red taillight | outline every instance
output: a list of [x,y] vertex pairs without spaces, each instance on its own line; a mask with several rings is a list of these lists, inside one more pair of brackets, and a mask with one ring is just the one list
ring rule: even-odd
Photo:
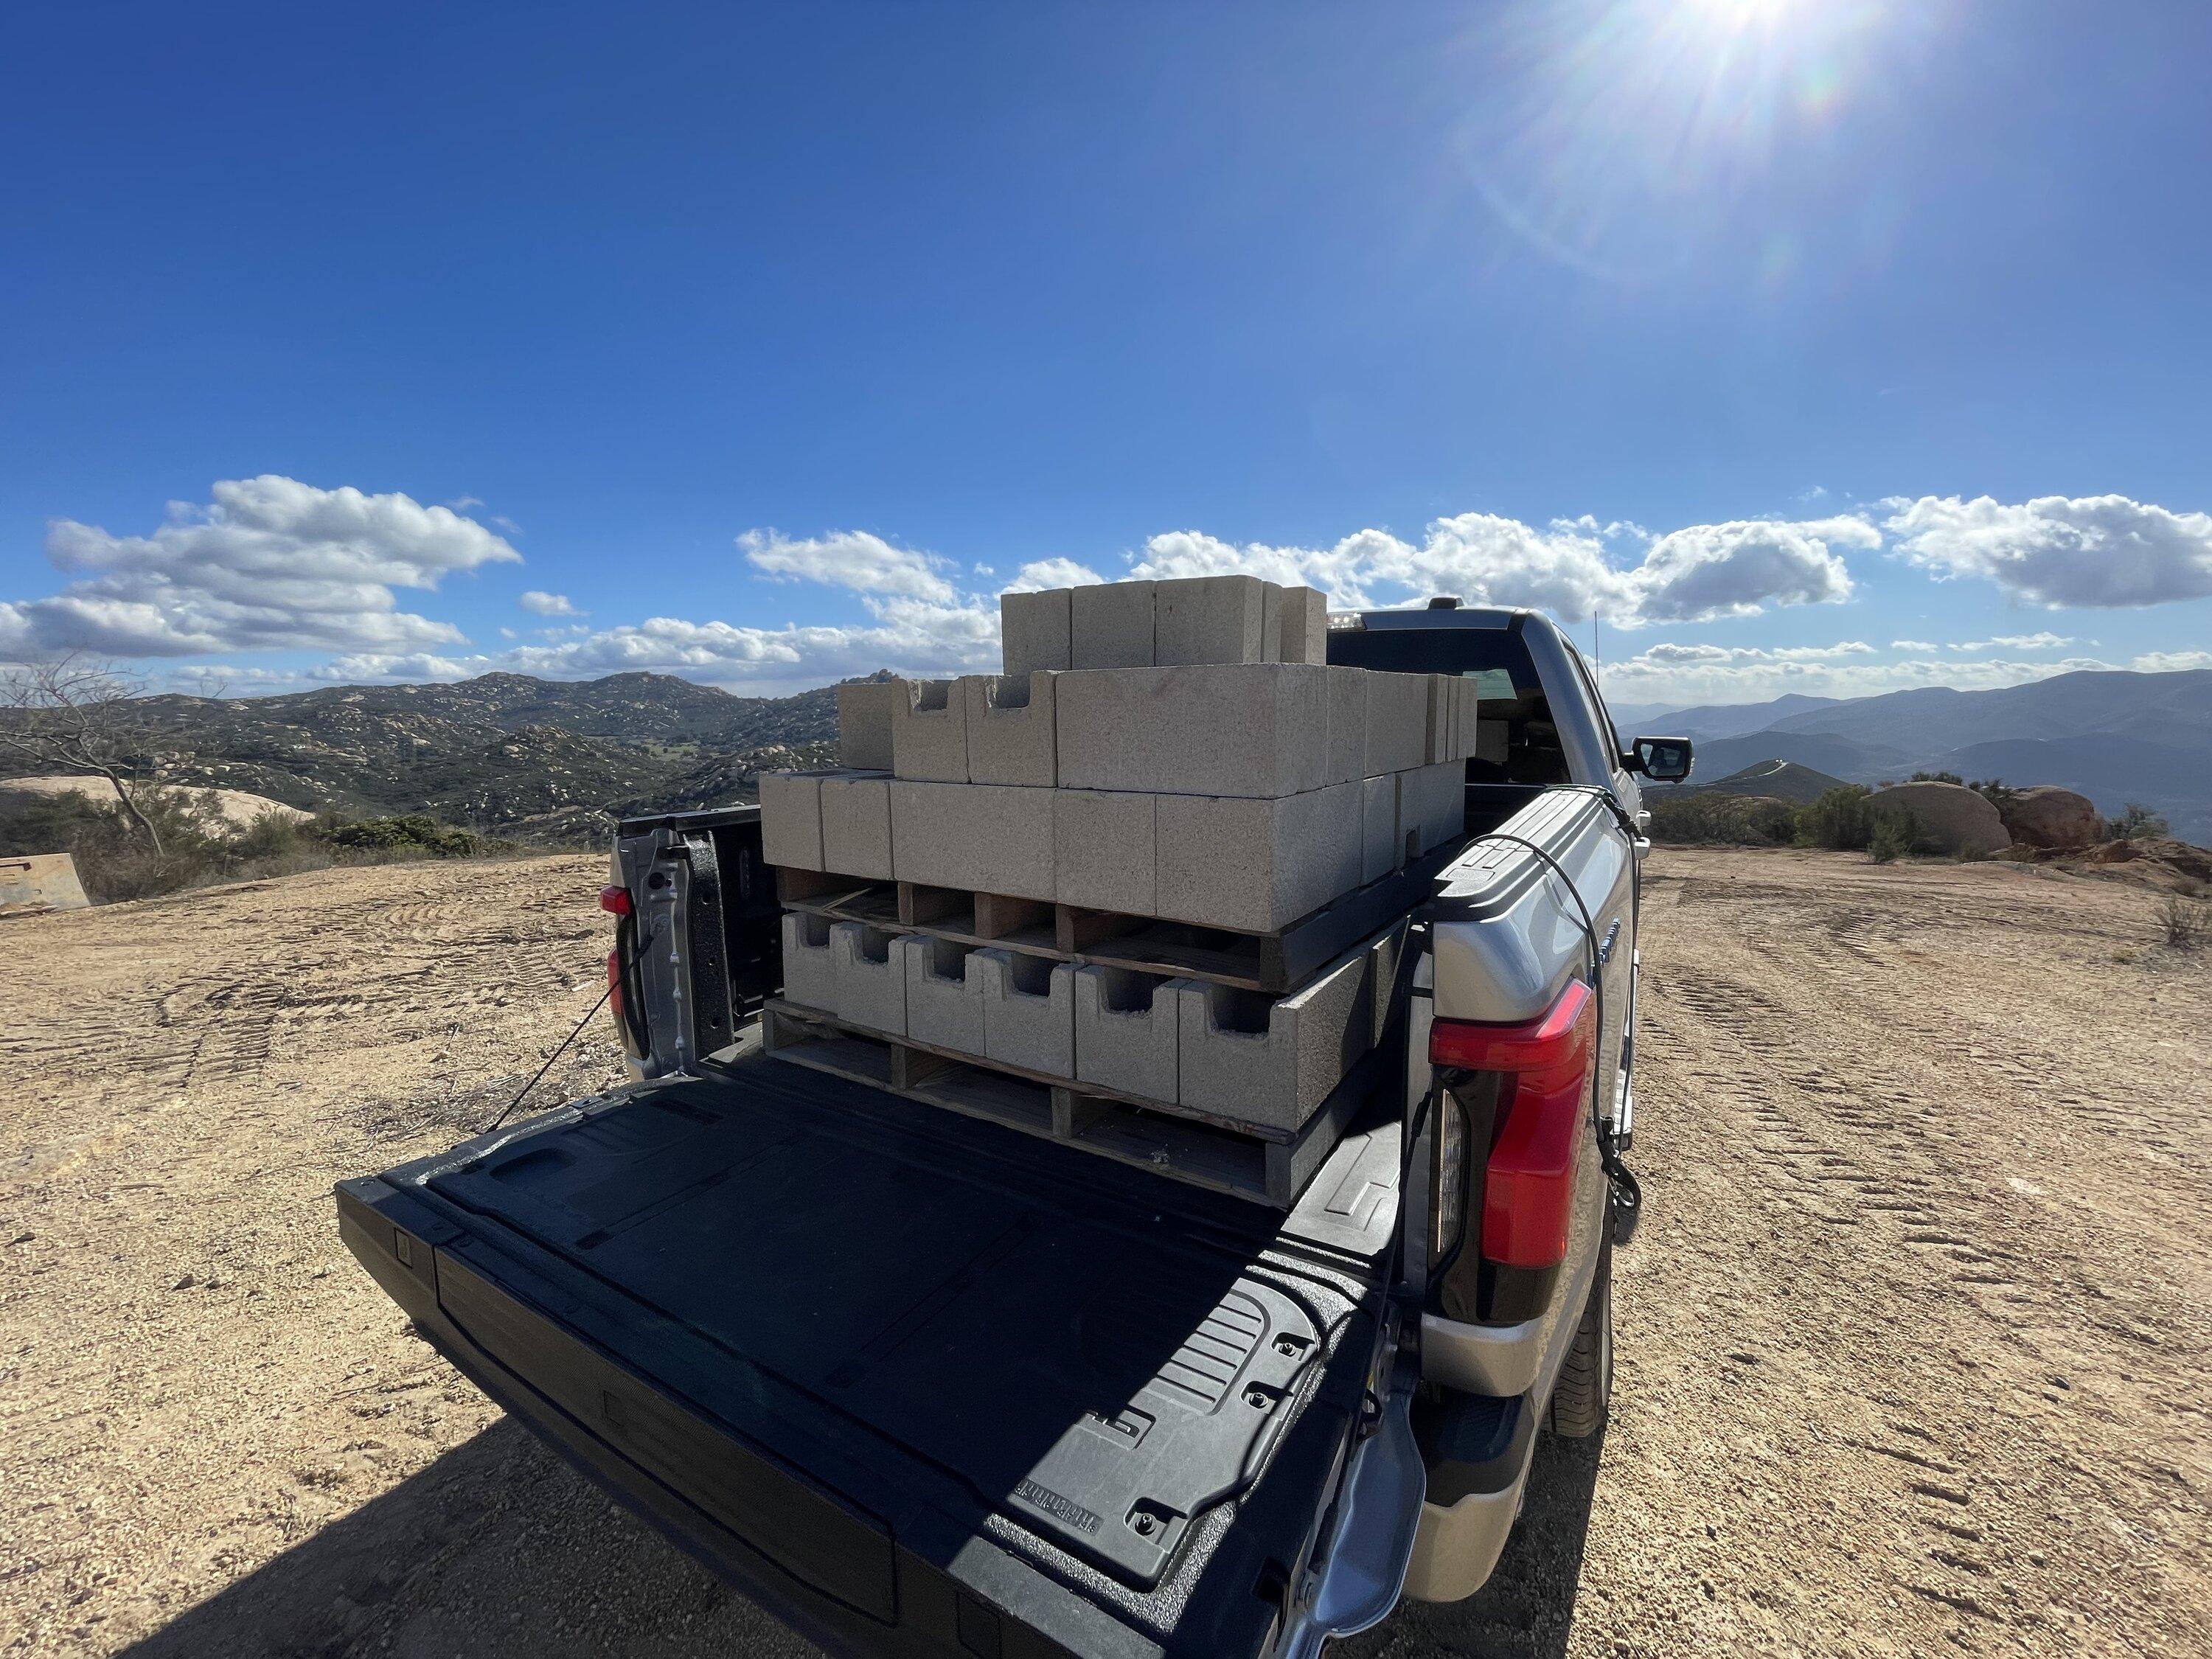
[[632,914],[632,902],[628,888],[618,884],[611,884],[601,888],[599,896],[599,908],[617,916],[627,916]]
[[1587,982],[1571,983],[1551,1010],[1539,1020],[1511,1025],[1437,1019],[1431,1027],[1431,1060],[1436,1065],[1501,1074],[1494,1137],[1485,1178],[1481,1247],[1483,1257],[1501,1265],[1527,1267],[1551,1267],[1565,1259],[1577,1158],[1591,1132],[1587,1120],[1589,1077],[1595,1040],[1595,1000]]

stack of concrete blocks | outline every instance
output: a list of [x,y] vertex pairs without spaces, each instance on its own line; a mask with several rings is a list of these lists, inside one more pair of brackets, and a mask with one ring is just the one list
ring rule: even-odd
[[[1002,598],[1006,674],[841,685],[839,769],[761,778],[767,861],[797,870],[985,893],[1251,933],[1275,933],[1460,833],[1465,767],[1480,732],[1472,679],[1328,666],[1322,596],[1236,576],[1111,585]],[[1364,946],[1284,998],[1270,1000],[1187,980],[832,923],[786,919],[787,995],[855,1024],[1047,1076],[1295,1129],[1380,1029],[1376,964]]]

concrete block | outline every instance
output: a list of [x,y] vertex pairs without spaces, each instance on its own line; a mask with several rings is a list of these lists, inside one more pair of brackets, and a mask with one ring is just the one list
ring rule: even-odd
[[1328,668],[1329,692],[1328,755],[1324,783],[1350,782],[1364,777],[1368,686],[1373,676],[1370,671],[1346,666]]
[[1325,595],[1311,587],[1291,587],[1282,590],[1279,629],[1279,659],[1288,663],[1322,664],[1326,662],[1327,613]]
[[1480,683],[1472,676],[1462,676],[1458,681],[1461,699],[1458,720],[1460,758],[1463,761],[1475,757],[1480,715]]
[[1156,915],[1194,924],[1254,933],[1277,931],[1360,884],[1363,833],[1361,784],[1347,783],[1274,799],[1164,795],[1157,800]]
[[900,881],[1047,901],[1054,898],[1054,790],[1016,787],[895,781],[890,786],[894,875]]
[[978,977],[983,1008],[984,1054],[992,1060],[1050,1076],[1075,1077],[1074,1023],[1074,965],[1029,953],[984,948],[970,957],[970,972]]
[[1155,915],[1156,795],[1142,793],[1061,789],[1054,796],[1054,856],[1055,896],[1060,903],[1143,915]]
[[898,937],[893,943],[905,982],[906,1034],[915,1041],[980,1056],[986,1054],[982,980],[974,963],[975,948],[921,933]]
[[837,1017],[842,1021],[878,1031],[903,1036],[906,1029],[904,966],[901,953],[893,948],[899,936],[856,922],[832,923],[830,939]]
[[1425,764],[1428,680],[1426,676],[1379,672],[1371,674],[1368,687],[1367,743],[1362,776],[1370,776],[1401,772]]
[[894,872],[890,805],[890,780],[883,775],[835,774],[823,775],[819,790],[823,870],[872,880],[890,880]]
[[1399,801],[1400,835],[1407,844],[1410,859],[1463,834],[1465,807],[1465,767],[1462,762],[1450,761],[1414,769],[1401,775]]
[[1498,766],[1504,765],[1509,756],[1510,727],[1509,721],[1504,719],[1479,719],[1475,724],[1475,738],[1471,757]]
[[781,918],[784,998],[834,1016],[837,1009],[834,963],[830,944],[831,921],[826,917],[802,912],[787,912]]
[[777,771],[760,774],[759,781],[763,858],[771,865],[817,872],[823,870],[820,793],[823,774]]
[[895,682],[887,681],[842,682],[836,688],[840,765],[848,768],[889,772],[893,769],[892,716],[898,691]]
[[1040,671],[1063,671],[1073,667],[1071,590],[1062,588],[1037,592],[1008,592],[1000,594],[1003,672],[1013,676]]
[[1399,973],[1410,970],[1414,958],[1407,953],[1408,921],[1402,917],[1369,943],[1371,966],[1370,976],[1374,994],[1374,1030],[1376,1042],[1381,1042],[1389,1020]]
[[1270,582],[1263,584],[1262,631],[1261,661],[1277,662],[1282,660],[1282,612],[1285,590],[1278,584]]
[[1143,667],[1153,665],[1155,644],[1155,584],[1146,580],[1086,586],[1072,590],[1073,667],[1081,669]]
[[1076,1078],[1081,1081],[1170,1103],[1178,1099],[1177,992],[1186,981],[1118,968],[1086,964],[1073,972]]
[[1266,584],[1249,575],[1232,575],[1164,580],[1154,583],[1155,634],[1152,662],[1158,665],[1256,663],[1264,660],[1262,631]]
[[1328,965],[1297,992],[1277,998],[1219,985],[1186,981],[1177,994],[1178,1083],[1182,1104],[1279,1128],[1296,1130],[1318,1109],[1347,1070],[1372,1048],[1375,1038],[1372,949],[1364,943]]
[[1398,833],[1398,784],[1395,775],[1363,780],[1361,785],[1362,826],[1361,885],[1381,878],[1405,864],[1404,844]]
[[1289,795],[1319,787],[1328,780],[1329,671],[1318,665],[1222,665],[1073,672],[1056,682],[1060,786],[1063,787],[1264,798]]
[[965,783],[969,779],[965,706],[957,680],[896,680],[892,712],[893,770],[902,779]]
[[972,782],[1052,788],[1057,781],[1054,673],[1040,671],[1024,675],[963,677],[960,683],[965,719],[968,775]]
[[1455,696],[1453,690],[1453,677],[1438,674],[1425,675],[1427,682],[1425,748],[1425,764],[1435,764],[1450,758],[1451,731],[1451,714]]

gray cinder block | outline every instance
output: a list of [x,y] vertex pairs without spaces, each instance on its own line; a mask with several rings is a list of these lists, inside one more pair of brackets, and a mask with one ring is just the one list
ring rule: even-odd
[[1055,896],[1060,903],[1146,916],[1156,913],[1156,808],[1158,796],[1143,793],[1061,789],[1054,797],[1054,855]]
[[822,774],[778,771],[761,773],[759,781],[763,859],[771,865],[817,872],[823,870],[820,796]]
[[787,1000],[835,1015],[837,1011],[834,963],[830,944],[831,922],[829,918],[804,912],[787,912],[781,917],[783,995]]
[[1086,964],[1073,974],[1076,1076],[1078,1080],[1170,1103],[1178,1099],[1177,993],[1184,981],[1118,968]]
[[1326,662],[1327,611],[1325,596],[1316,589],[1301,586],[1283,589],[1280,605],[1279,660],[1290,663],[1322,664]]
[[1328,773],[1329,671],[1319,666],[1267,664],[1179,666],[1071,673],[1056,684],[1060,784],[1063,787],[1265,798],[1292,794],[1321,787]]
[[896,683],[888,681],[842,682],[836,689],[840,764],[847,768],[890,772],[893,768],[892,721],[894,703],[898,695]]
[[1435,764],[1451,758],[1452,714],[1455,698],[1453,678],[1440,674],[1427,675],[1425,764]]
[[1263,660],[1262,626],[1266,584],[1250,575],[1232,575],[1164,580],[1154,583],[1155,640],[1152,661],[1158,665],[1255,663]]
[[1376,1042],[1381,1041],[1388,1025],[1401,971],[1410,971],[1413,959],[1407,951],[1408,920],[1401,918],[1372,940],[1369,947],[1371,958],[1370,979],[1374,992],[1374,1030]]
[[1146,580],[1085,586],[1072,590],[1073,666],[1077,669],[1143,667],[1153,665],[1155,644],[1155,584]]
[[1348,783],[1274,799],[1164,795],[1157,800],[1156,915],[1194,924],[1255,933],[1278,930],[1359,885],[1362,863],[1362,784]]
[[1284,589],[1278,584],[1269,582],[1263,584],[1261,661],[1278,662],[1282,661]]
[[1459,726],[1459,758],[1463,761],[1475,757],[1480,719],[1479,682],[1472,677],[1462,676],[1457,682],[1460,692]]
[[905,1034],[905,980],[901,953],[893,949],[898,936],[857,922],[832,923],[830,939],[837,1018],[849,1024],[897,1036]]
[[894,876],[900,881],[1047,901],[1054,898],[1054,790],[1002,786],[894,781],[890,786]]
[[1182,1104],[1287,1130],[1300,1127],[1375,1041],[1372,946],[1364,943],[1328,965],[1297,992],[1277,998],[1219,985],[1185,981],[1177,994],[1180,1099]]
[[881,775],[830,774],[821,778],[820,798],[823,870],[872,880],[890,880],[894,877],[888,779]]
[[1073,667],[1071,591],[1064,588],[1036,592],[1008,592],[1000,594],[1002,665],[1006,674],[1024,674],[1042,670],[1062,671]]
[[1401,772],[1425,763],[1429,678],[1422,675],[1374,672],[1368,682],[1367,742],[1363,777]]
[[900,959],[905,984],[906,1035],[916,1042],[980,1056],[986,1053],[982,980],[973,961],[975,948],[919,933],[897,938],[893,949]]
[[1044,671],[1022,675],[963,677],[960,683],[965,719],[968,776],[974,782],[1051,788],[1057,782],[1054,684],[1058,676]]
[[1386,775],[1361,781],[1362,828],[1361,884],[1378,880],[1405,863],[1404,844],[1398,834],[1398,787],[1395,776]]
[[1400,834],[1408,841],[1408,857],[1415,857],[1463,833],[1465,809],[1465,767],[1463,762],[1451,761],[1413,769],[1401,775],[1400,802]]
[[991,1060],[1052,1076],[1074,1078],[1074,965],[1025,952],[982,948],[970,958],[970,972],[978,978],[982,1004],[984,1053]]
[[1347,666],[1328,668],[1329,692],[1328,757],[1325,783],[1356,781],[1364,776],[1368,689],[1371,671]]
[[966,710],[958,680],[897,680],[892,710],[893,769],[900,779],[966,783],[969,780]]

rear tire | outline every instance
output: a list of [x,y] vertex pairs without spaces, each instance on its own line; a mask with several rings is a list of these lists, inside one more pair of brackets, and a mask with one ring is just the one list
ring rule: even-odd
[[1554,1387],[1548,1407],[1548,1423],[1553,1435],[1571,1438],[1587,1437],[1604,1428],[1608,1418],[1613,1360],[1611,1311],[1611,1216],[1608,1206],[1607,1226],[1591,1286],[1577,1333]]

